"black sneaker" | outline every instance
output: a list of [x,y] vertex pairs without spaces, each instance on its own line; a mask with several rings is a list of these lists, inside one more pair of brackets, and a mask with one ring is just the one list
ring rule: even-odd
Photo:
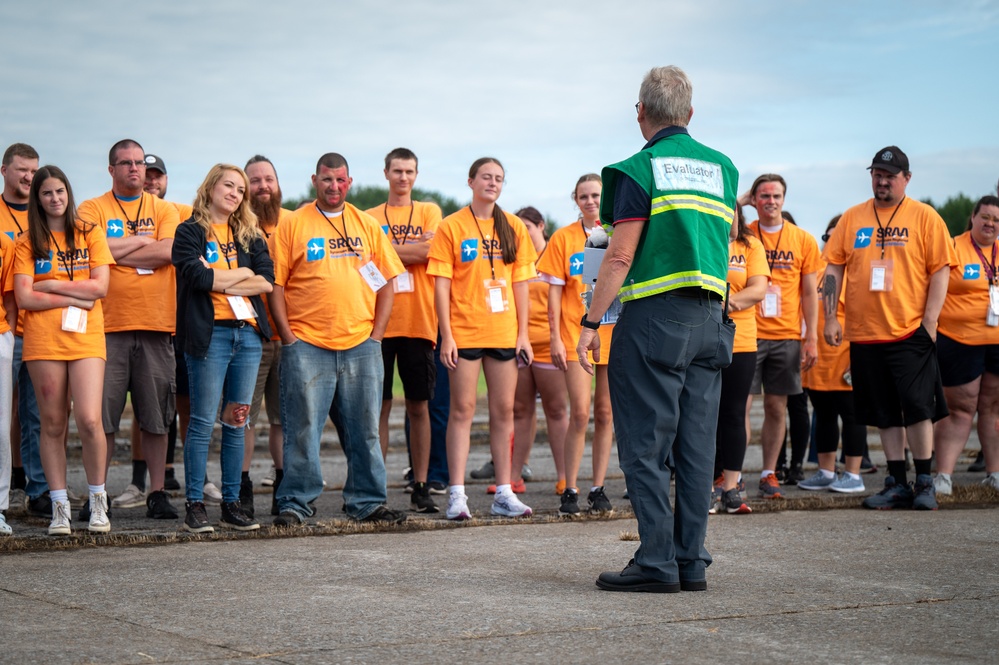
[[440,511],[429,494],[429,488],[427,483],[414,483],[414,488],[411,497],[411,510],[415,512],[424,513],[436,513]]
[[219,524],[220,528],[227,528],[242,531],[250,531],[259,529],[259,524],[242,510],[241,503],[237,502],[223,502],[221,505],[221,518]]
[[801,464],[792,464],[790,468],[786,472],[783,484],[789,486],[795,486],[801,481],[805,480],[803,469]]
[[980,450],[977,454],[976,458],[972,464],[968,467],[967,471],[974,473],[982,472],[986,470],[983,452]]
[[253,485],[252,480],[248,479],[241,480],[239,495],[239,502],[242,512],[251,519],[254,517],[254,502]]
[[164,482],[164,490],[169,491],[177,491],[181,489],[179,481],[177,480],[173,469],[167,469]]
[[722,492],[721,507],[727,514],[748,514],[752,512],[751,508],[748,506],[742,498],[737,486],[736,488]]
[[559,514],[565,516],[576,516],[581,512],[578,503],[578,491],[568,488],[561,494],[561,504],[559,510]]
[[447,495],[449,492],[448,485],[440,481],[435,481],[428,482],[429,493],[439,495]]
[[784,466],[779,466],[775,471],[775,475],[777,480],[779,484],[784,484],[788,474],[788,468]]
[[28,511],[30,515],[37,517],[42,517],[47,519],[51,519],[53,515],[51,499],[47,491],[35,498],[29,498],[28,503]]
[[383,505],[377,507],[374,511],[364,518],[356,521],[367,523],[382,523],[397,524],[406,520],[406,515],[404,512],[392,510]]
[[596,489],[590,491],[587,500],[589,505],[588,512],[593,513],[609,513],[613,511],[612,505],[605,493],[602,485]]
[[[81,506],[78,516],[78,521],[90,523],[91,513],[89,501],[89,497]],[[112,512],[110,506],[106,511],[106,516],[110,519]]]
[[186,514],[181,530],[193,533],[213,533],[214,529],[209,522],[204,502],[188,502],[185,504],[186,510]]
[[273,521],[274,526],[295,526],[302,525],[304,522],[303,518],[296,512],[291,510],[286,510],[279,513],[279,514]]
[[176,519],[180,516],[170,502],[169,497],[165,491],[155,491],[148,494],[146,500],[147,510],[146,514],[147,518],[156,519]]

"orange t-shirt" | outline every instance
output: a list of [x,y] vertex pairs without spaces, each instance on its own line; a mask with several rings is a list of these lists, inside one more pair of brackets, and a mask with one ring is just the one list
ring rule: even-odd
[[548,321],[548,297],[549,285],[539,275],[528,280],[529,298],[528,335],[534,354],[534,361],[551,364],[552,360],[551,353],[551,333]]
[[178,212],[179,223],[182,223],[193,216],[193,208],[191,205],[174,202],[173,204]]
[[[106,299],[108,310],[105,322],[105,333],[136,330],[174,333],[176,324],[176,279],[173,265],[168,263],[153,270],[152,274],[140,274],[139,269],[117,265],[112,266],[109,289]],[[85,201],[79,206],[78,215],[84,221],[100,226],[109,240],[139,235],[153,237],[157,240],[172,239],[180,221],[177,206],[145,192],[132,201],[119,199],[110,191],[101,196]]]
[[[458,348],[515,348],[518,331],[516,306],[512,289],[513,283],[527,281],[536,276],[535,262],[537,255],[523,221],[514,215],[504,212],[516,238],[518,247],[514,264],[504,264],[499,241],[495,236],[493,219],[474,219],[469,208],[465,207],[444,219],[430,246],[428,275],[450,279],[450,321],[452,334]],[[504,305],[503,311],[493,312],[490,304],[487,283],[493,282],[493,270]]]
[[[355,347],[370,337],[374,323],[376,294],[358,271],[371,260],[387,281],[404,271],[403,266],[376,219],[347,203],[342,214],[327,218],[313,202],[282,219],[274,235],[275,285],[283,286],[289,325],[296,336],[312,345],[331,350],[345,350]],[[390,283],[382,288],[393,288]]]
[[[269,226],[259,225],[265,237],[270,256],[273,257],[275,249],[274,244],[278,225],[288,216],[293,212],[281,207],[278,216],[278,223]],[[274,322],[273,317],[270,311],[269,299],[266,295],[262,295],[262,299],[266,315],[272,331],[271,341],[280,341],[280,336],[277,332],[277,328]]]
[[[434,279],[427,274],[427,263],[403,266],[409,277],[401,274],[396,281],[392,312],[385,334],[386,338],[397,337],[420,338],[435,343],[437,338],[437,319],[434,304]],[[412,206],[392,207],[382,204],[366,212],[381,223],[383,229],[393,245],[412,244],[419,243],[424,233],[437,231],[441,222],[441,210],[435,203],[413,202]],[[409,290],[398,290],[405,287],[403,279],[409,281]]]
[[[228,223],[212,224],[212,236],[206,240],[205,259],[213,270],[218,271],[233,270],[238,268],[238,253],[236,243]],[[211,291],[210,295],[213,304],[215,320],[237,320],[236,315],[228,299],[228,294]],[[247,296],[241,297],[249,311],[254,311],[254,306]],[[252,325],[257,326],[255,318],[247,319]]]
[[[931,276],[943,267],[957,265],[953,244],[943,220],[931,206],[906,197],[895,210],[879,210],[876,215],[872,199],[846,210],[823,251],[823,257],[829,264],[846,265],[844,284],[846,308],[845,338],[853,342],[885,342],[905,338],[921,325]],[[872,277],[871,260],[880,260],[884,236],[884,258],[893,261],[893,291],[870,291]]]
[[[106,359],[106,350],[102,301],[98,299],[87,313],[86,333],[62,331],[63,308],[31,311],[25,311],[24,330],[23,361],[54,360],[67,361],[94,357]],[[14,273],[32,276],[35,282],[53,279],[71,282],[70,274],[87,280],[93,268],[114,263],[102,229],[95,225],[85,234],[77,228],[74,238],[76,250],[71,258],[66,251],[65,232],[52,233],[57,249],[50,249],[50,260],[36,260],[33,255],[29,237],[26,233],[18,242],[15,250]]]
[[[749,247],[737,240],[729,242],[730,261],[727,276],[727,280],[730,286],[730,296],[744,289],[750,277],[760,275],[771,276],[764,247],[758,238],[748,235]],[[736,328],[733,349],[733,353],[752,352],[757,350],[757,307],[735,311],[729,311],[730,318],[735,322]]]
[[[0,231],[15,243],[22,235],[26,234],[28,229],[26,204],[24,210],[20,210],[9,204],[4,200],[3,205],[0,209]],[[15,334],[21,338],[23,335],[23,322],[24,314],[22,310],[18,312],[17,328]],[[10,262],[13,264],[13,257]]]
[[[585,243],[589,235],[580,221],[560,228],[553,233],[546,250],[539,260],[538,269],[548,283],[562,286],[562,295],[560,303],[560,338],[566,350],[567,362],[578,361],[576,350],[582,328],[580,323],[586,310],[582,295],[585,289],[583,282],[583,256]],[[611,337],[613,332],[614,324],[600,326],[598,332],[600,339],[600,361],[595,364],[606,365],[609,361]],[[588,358],[592,363],[592,354],[588,352]]]
[[[0,295],[13,291],[13,284],[15,244],[5,233],[0,233]],[[10,328],[6,320],[6,310],[3,303],[2,297],[0,297],[0,334],[9,332]]]
[[[801,377],[803,387],[813,390],[822,391],[847,391],[852,390],[851,384],[847,383],[843,377],[850,368],[849,342],[844,341],[837,347],[828,345],[822,333],[825,321],[825,308],[820,298],[820,305],[818,315],[818,328],[817,361],[811,369],[802,372]],[[841,293],[837,309],[837,318],[842,327],[845,322],[845,288]],[[824,268],[819,277],[819,284],[822,284],[825,272]]]
[[822,267],[819,250],[815,239],[810,233],[786,221],[777,233],[762,232],[758,220],[749,225],[752,231],[761,241],[766,251],[767,260],[771,273],[771,284],[781,288],[781,317],[762,317],[762,305],[757,307],[757,338],[771,340],[802,339],[801,298],[803,276],[818,272]]
[[938,331],[959,343],[970,345],[982,345],[999,344],[999,327],[988,327],[985,322],[989,306],[989,265],[995,266],[999,258],[999,243],[994,243],[992,248],[982,248],[980,257],[969,231],[953,239],[958,267],[950,272],[947,296],[939,317]]

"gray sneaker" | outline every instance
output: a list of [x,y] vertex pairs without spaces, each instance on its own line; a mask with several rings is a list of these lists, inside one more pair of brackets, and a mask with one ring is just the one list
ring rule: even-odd
[[866,489],[863,480],[859,477],[855,479],[850,477],[847,473],[843,473],[827,488],[831,491],[843,493],[863,493]]
[[825,476],[820,469],[806,480],[798,481],[797,486],[799,489],[812,491],[827,490],[836,482],[836,477],[834,473],[831,477]]
[[869,509],[886,510],[901,508],[911,508],[913,504],[913,492],[908,484],[897,484],[893,476],[885,477],[884,487],[880,492],[864,499],[862,506]]
[[934,511],[938,509],[938,504],[936,499],[933,478],[928,474],[922,474],[917,476],[913,488],[914,499],[912,507],[916,510],[930,510]]

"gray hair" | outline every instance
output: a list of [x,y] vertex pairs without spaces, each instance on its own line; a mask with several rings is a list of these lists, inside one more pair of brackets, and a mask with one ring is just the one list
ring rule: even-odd
[[651,69],[644,78],[640,88],[639,99],[645,108],[646,117],[653,126],[660,127],[673,125],[683,127],[687,125],[691,111],[692,85],[683,70],[675,66],[664,66]]

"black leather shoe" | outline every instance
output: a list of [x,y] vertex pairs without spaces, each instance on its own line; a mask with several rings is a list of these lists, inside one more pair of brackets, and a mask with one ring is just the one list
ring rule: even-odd
[[620,572],[605,572],[600,574],[596,582],[598,588],[609,591],[636,592],[665,593],[676,593],[680,591],[682,586],[680,582],[665,582],[643,576],[638,566],[631,560],[628,565]]

